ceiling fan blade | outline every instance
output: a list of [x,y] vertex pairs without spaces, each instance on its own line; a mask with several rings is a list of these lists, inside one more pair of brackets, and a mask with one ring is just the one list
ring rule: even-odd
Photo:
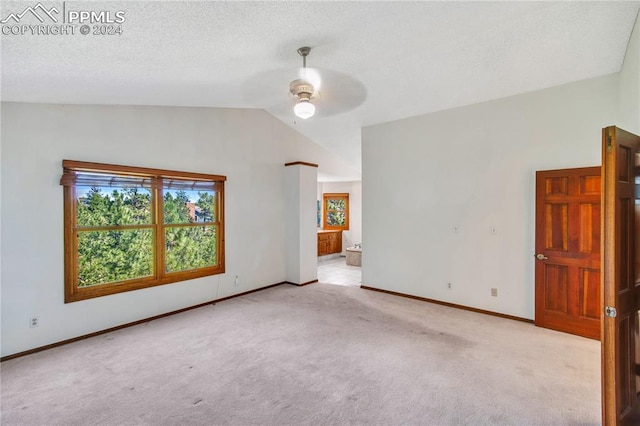
[[363,103],[367,96],[367,90],[363,83],[356,79],[343,73],[326,69],[322,69],[323,83],[324,88],[319,99],[315,102],[317,109],[317,113],[318,117],[327,117],[337,115],[354,110]]
[[299,79],[304,80],[312,84],[316,92],[319,92],[321,88],[322,82],[320,71],[315,68],[308,67],[304,68],[300,68],[298,72]]

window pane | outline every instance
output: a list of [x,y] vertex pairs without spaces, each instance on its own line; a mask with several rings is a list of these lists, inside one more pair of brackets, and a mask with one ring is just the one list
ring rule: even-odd
[[166,259],[166,272],[173,272],[196,269],[211,266],[217,265],[217,242],[216,225],[202,226],[173,227],[165,229]]
[[164,209],[164,224],[173,224],[203,222],[215,222],[215,199],[216,193],[212,191],[166,190],[163,191]]
[[344,199],[328,199],[327,202],[327,206],[326,210],[345,210],[346,208],[346,200]]
[[144,277],[153,276],[153,242],[152,229],[135,229],[134,230],[112,231],[91,231],[78,233],[78,287],[84,287]]
[[76,213],[77,226],[81,227],[104,226],[151,224],[151,194],[148,188],[135,188],[85,187],[79,185],[76,189],[77,204]]
[[346,225],[346,216],[345,212],[328,212],[327,215],[327,224],[330,226],[342,226]]

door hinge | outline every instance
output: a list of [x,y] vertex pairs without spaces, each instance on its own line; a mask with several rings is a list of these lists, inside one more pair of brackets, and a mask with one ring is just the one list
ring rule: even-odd
[[605,308],[605,316],[607,317],[614,318],[617,316],[617,312],[616,308],[607,306]]
[[607,133],[607,137],[606,148],[607,153],[611,153],[612,151],[612,138],[611,131],[610,129]]

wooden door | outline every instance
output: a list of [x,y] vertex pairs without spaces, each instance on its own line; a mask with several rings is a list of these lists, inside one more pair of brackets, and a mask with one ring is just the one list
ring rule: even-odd
[[536,175],[536,246],[535,289],[535,325],[595,339],[600,339],[601,297],[600,293],[601,219],[601,167],[546,171],[539,171]]
[[638,394],[640,387],[639,365],[640,353],[638,290],[640,286],[640,215],[640,194],[638,189],[640,182],[640,137],[614,127],[603,128],[603,231],[603,276],[602,283],[604,307],[602,313],[603,328],[602,333],[602,380],[603,425],[640,424],[640,414]]

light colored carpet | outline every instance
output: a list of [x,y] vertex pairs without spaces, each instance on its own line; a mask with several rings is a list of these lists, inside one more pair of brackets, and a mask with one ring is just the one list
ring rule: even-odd
[[351,287],[316,284],[303,287],[281,286],[2,363],[2,425],[126,425],[131,424],[176,425],[247,425],[414,424],[418,425],[481,424],[519,425],[600,424],[600,391],[599,342],[516,322]]

